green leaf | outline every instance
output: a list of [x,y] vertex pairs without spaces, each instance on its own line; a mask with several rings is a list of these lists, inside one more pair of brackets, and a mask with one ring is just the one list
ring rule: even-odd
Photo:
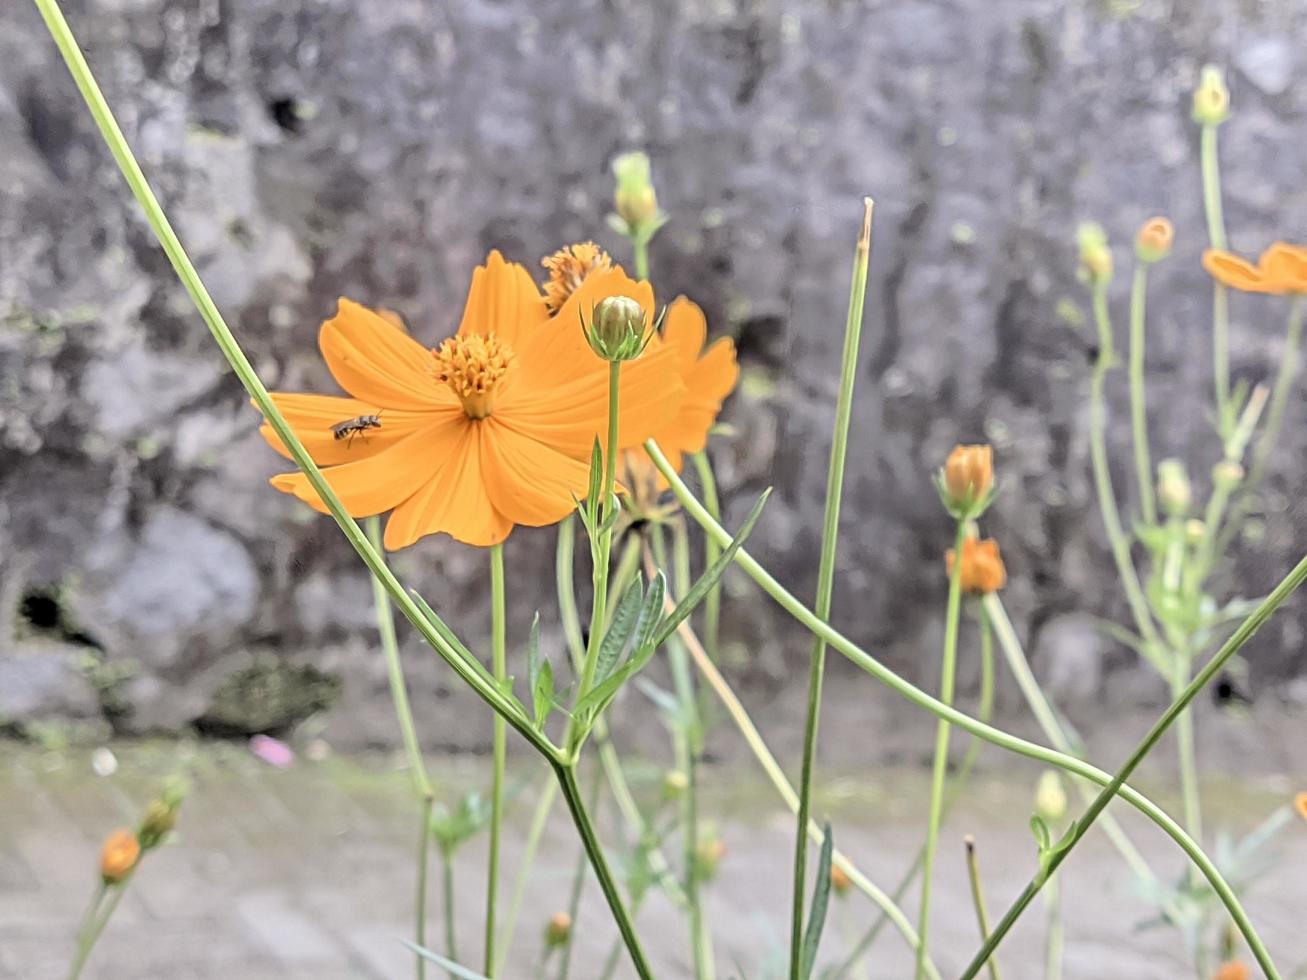
[[611,624],[602,641],[597,655],[594,676],[596,682],[604,681],[614,669],[634,630],[641,611],[641,602],[643,595],[643,587],[638,575],[620,599]]
[[635,651],[625,663],[602,682],[591,689],[574,708],[574,715],[586,726],[602,711],[626,682],[648,663],[657,647],[651,645]]
[[399,940],[411,950],[423,958],[440,966],[453,976],[463,980],[489,980],[482,974],[478,973],[424,947],[419,946],[406,939]]
[[820,854],[816,880],[814,887],[808,923],[802,942],[801,976],[806,980],[812,976],[821,937],[824,927],[827,911],[831,886],[831,870],[833,850],[833,835],[831,826],[828,821],[823,828],[824,838]]
[[538,609],[533,618],[529,633],[527,653],[528,673],[528,683],[534,691],[541,669],[542,660],[539,643],[539,614]]
[[637,650],[652,643],[655,631],[661,619],[666,591],[666,579],[661,570],[658,570],[645,595],[643,604],[634,632],[633,646]]
[[532,687],[533,707],[534,718],[537,729],[541,729],[552,710],[554,703],[554,682],[552,666],[549,661],[545,660]]
[[1037,844],[1038,850],[1041,857],[1048,851],[1052,841],[1051,834],[1047,825],[1041,816],[1034,814],[1030,820],[1030,828]]
[[602,487],[604,471],[603,451],[597,435],[593,441],[589,477],[589,485],[586,502],[589,519],[587,523],[587,528],[593,528],[596,522]]
[[769,487],[758,499],[739,531],[715,562],[701,575],[671,613],[662,622],[654,634],[653,645],[657,646],[666,640],[706,596],[728,568],[754,527],[771,492]]

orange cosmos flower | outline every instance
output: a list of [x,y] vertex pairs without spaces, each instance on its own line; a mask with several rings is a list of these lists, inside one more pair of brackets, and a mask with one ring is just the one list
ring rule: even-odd
[[[982,595],[1000,590],[1006,583],[1006,573],[997,541],[993,539],[966,538],[963,542],[962,553],[962,565],[960,573],[960,587],[965,593]],[[946,554],[946,572],[952,576],[955,559],[955,551],[950,548]]]
[[1277,241],[1263,251],[1256,266],[1233,253],[1212,249],[1204,252],[1202,261],[1204,267],[1213,278],[1227,287],[1247,292],[1274,294],[1295,293],[1307,293],[1307,247]]
[[[350,397],[273,393],[273,398],[353,517],[390,512],[383,543],[390,551],[405,547],[426,535],[443,532],[468,545],[487,546],[504,541],[514,525],[544,526],[564,518],[587,491],[593,440],[607,432],[607,366],[588,349],[580,321],[604,297],[623,294],[637,300],[653,323],[653,289],[615,269],[590,275],[550,319],[547,303],[523,266],[506,262],[496,250],[474,273],[458,333],[430,351],[375,312],[342,298],[336,316],[323,324],[318,342],[329,369]],[[678,411],[684,392],[670,351],[651,351],[621,367],[619,439],[622,448],[638,444]],[[274,476],[273,485],[325,513],[327,509],[302,472]],[[260,431],[275,450],[290,456],[266,422]]]
[[552,255],[542,259],[541,263],[549,273],[549,279],[544,285],[546,303],[551,311],[557,311],[580,286],[591,273],[609,271],[612,267],[611,257],[593,242],[585,242],[564,247]]

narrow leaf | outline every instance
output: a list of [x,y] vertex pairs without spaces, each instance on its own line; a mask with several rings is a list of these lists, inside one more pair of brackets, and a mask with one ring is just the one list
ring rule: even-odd
[[641,601],[643,597],[643,586],[638,576],[629,586],[621,598],[614,614],[612,622],[601,643],[597,657],[594,677],[597,683],[610,675],[627,645],[634,630],[641,611]]
[[543,663],[536,680],[533,684],[532,689],[534,718],[537,729],[542,728],[554,705],[554,682],[552,664],[546,659]]
[[489,980],[482,974],[476,972],[424,947],[419,946],[405,939],[400,939],[402,943],[419,956],[438,965],[460,980]]
[[594,527],[600,501],[604,470],[603,452],[597,435],[593,441],[589,477],[589,486],[586,504],[589,514],[588,527]]
[[666,589],[666,579],[660,569],[655,575],[645,595],[644,602],[634,632],[633,647],[638,650],[652,643],[653,637],[662,615]]
[[807,926],[802,943],[801,976],[806,980],[812,976],[820,941],[824,927],[827,911],[831,886],[831,870],[833,850],[833,835],[831,826],[828,821],[823,828],[824,837],[820,855]]
[[770,487],[758,499],[739,531],[715,562],[700,576],[673,611],[656,630],[653,642],[655,646],[666,640],[704,598],[728,568],[754,527],[771,492]]
[[528,672],[528,683],[534,691],[541,669],[542,659],[540,654],[539,637],[539,614],[538,609],[533,618],[529,633],[527,654]]

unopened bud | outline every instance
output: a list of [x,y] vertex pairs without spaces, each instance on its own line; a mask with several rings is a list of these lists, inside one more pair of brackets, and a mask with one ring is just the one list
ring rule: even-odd
[[1206,525],[1202,520],[1196,519],[1189,519],[1185,525],[1185,535],[1187,544],[1191,547],[1196,547],[1202,543],[1206,537]]
[[122,828],[114,831],[106,838],[102,846],[100,858],[101,876],[106,885],[119,883],[129,875],[136,865],[141,853],[141,846],[135,834],[130,829]]
[[990,445],[956,445],[949,454],[941,471],[939,480],[945,499],[946,506],[953,515],[960,518],[974,517],[989,499],[993,484],[993,451]]
[[1078,232],[1081,277],[1092,285],[1105,285],[1112,279],[1113,261],[1106,234],[1099,224],[1091,222],[1085,222],[1080,225]]
[[1296,794],[1294,798],[1294,808],[1298,815],[1305,821],[1307,821],[1307,790]]
[[641,355],[653,333],[648,330],[644,310],[636,300],[626,296],[617,295],[603,298],[593,308],[590,324],[582,326],[589,345],[599,357],[610,362],[630,360]]
[[1231,460],[1222,460],[1213,468],[1212,476],[1215,487],[1225,493],[1232,493],[1242,483],[1244,476],[1244,469],[1239,463]]
[[614,199],[614,205],[617,213],[633,233],[638,233],[643,227],[656,220],[659,215],[655,189],[651,177],[651,165],[648,156],[642,152],[627,152],[619,155],[612,160],[612,169],[617,182]]
[[696,848],[695,859],[696,874],[700,880],[707,881],[713,878],[720,863],[726,852],[726,846],[719,837],[713,836],[702,839]]
[[1056,772],[1049,770],[1042,773],[1038,782],[1035,797],[1035,811],[1047,824],[1057,824],[1063,819],[1067,811],[1068,801],[1061,779]]
[[1219,966],[1217,970],[1213,975],[1213,980],[1250,980],[1251,975],[1249,969],[1244,963],[1234,960],[1229,960]]
[[849,876],[839,864],[832,864],[831,869],[831,886],[837,895],[843,896],[848,893],[852,886],[852,882]]
[[572,927],[572,917],[566,912],[558,912],[550,918],[545,931],[545,942],[548,947],[555,948],[566,944],[569,940]]
[[669,800],[676,800],[681,798],[689,787],[689,780],[687,774],[680,770],[669,770],[664,775],[662,789],[664,797]]
[[1221,69],[1212,65],[1208,65],[1203,68],[1198,87],[1194,90],[1192,113],[1194,120],[1202,125],[1218,126],[1228,118],[1230,109],[1230,95]]
[[1164,459],[1158,466],[1158,475],[1157,494],[1159,503],[1166,514],[1173,517],[1181,517],[1187,512],[1191,504],[1192,494],[1190,483],[1183,463],[1176,459]]
[[1174,230],[1170,221],[1164,217],[1154,217],[1145,222],[1138,232],[1136,239],[1136,255],[1140,261],[1149,264],[1159,261],[1170,253],[1174,239]]
[[143,849],[149,850],[159,845],[176,824],[177,809],[161,799],[156,799],[149,803],[139,831],[139,839]]

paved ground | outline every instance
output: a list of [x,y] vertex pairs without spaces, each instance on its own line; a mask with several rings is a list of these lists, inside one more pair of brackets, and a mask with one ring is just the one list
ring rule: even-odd
[[[108,779],[92,774],[88,750],[57,752],[0,743],[0,977],[29,980],[63,977],[76,922],[91,891],[97,843],[107,829],[130,821],[163,775],[186,770],[196,784],[174,841],[145,864],[85,975],[100,978],[230,978],[279,980],[408,977],[413,967],[399,939],[410,936],[416,813],[406,776],[385,756],[338,757],[275,771],[235,745],[116,745],[119,771]],[[707,771],[707,811],[724,829],[728,852],[711,892],[710,910],[721,976],[771,977],[784,940],[791,839],[786,816],[749,769],[732,764]],[[975,947],[975,933],[958,843],[964,831],[979,837],[992,907],[997,911],[1024,882],[1033,865],[1026,822],[1034,770],[986,764],[943,839],[933,948],[944,976],[954,975]],[[1067,866],[1067,979],[1125,977],[1135,980],[1189,976],[1172,933],[1133,929],[1148,914],[1106,841],[1095,833]],[[838,818],[840,840],[879,882],[891,884],[916,849],[925,787],[921,768],[878,771],[872,778],[829,777],[819,807]],[[1249,895],[1250,911],[1275,953],[1290,969],[1307,957],[1301,914],[1307,902],[1307,826],[1294,823],[1282,839],[1280,872]],[[531,884],[507,977],[536,976],[544,919],[563,906],[576,851],[562,807],[558,807]],[[1242,783],[1213,777],[1205,788],[1211,823],[1245,831],[1292,789],[1285,778],[1258,776]],[[640,920],[661,977],[688,976],[681,921],[663,900],[653,899]],[[589,980],[614,939],[594,885],[586,893],[572,977]],[[477,949],[483,849],[476,841],[458,864],[460,943],[466,952]],[[1042,914],[1031,914],[1003,949],[1006,980],[1041,977]],[[523,765],[514,773],[523,790],[514,805],[505,864],[511,876],[540,774]],[[865,901],[852,896],[837,903],[826,947],[831,957],[871,913]],[[900,978],[911,974],[901,941],[887,930],[868,965],[872,978]],[[1126,812],[1123,818],[1160,869],[1173,874],[1181,866],[1171,843]],[[447,799],[477,778],[481,761],[463,756],[436,764]],[[432,942],[438,947],[439,901],[432,900]],[[654,769],[635,766],[636,781],[651,785]],[[1170,806],[1166,787],[1144,785]]]

